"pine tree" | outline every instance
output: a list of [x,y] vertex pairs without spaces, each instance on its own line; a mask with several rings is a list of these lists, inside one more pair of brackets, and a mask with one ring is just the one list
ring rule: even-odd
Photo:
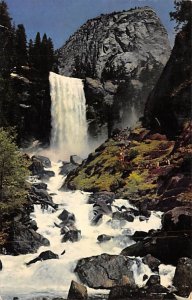
[[27,41],[26,36],[25,29],[23,25],[24,24],[19,24],[16,31],[16,59],[17,67],[20,68],[22,66],[27,64]]
[[36,69],[40,69],[39,68],[41,64],[41,39],[39,31],[36,35],[36,37],[34,43],[34,51],[33,56],[34,54],[33,60],[34,62],[34,66]]
[[171,20],[175,20],[177,24],[175,28],[177,30],[179,30],[181,26],[186,26],[186,25],[191,27],[192,25],[192,2],[189,0],[175,0],[174,3],[175,11],[170,13]]

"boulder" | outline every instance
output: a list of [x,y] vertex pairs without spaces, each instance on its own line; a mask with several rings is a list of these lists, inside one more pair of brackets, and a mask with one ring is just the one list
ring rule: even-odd
[[63,162],[62,167],[61,165],[59,174],[65,176],[66,176],[72,171],[76,170],[78,166],[74,165],[73,163],[67,162]]
[[44,167],[49,168],[51,167],[51,163],[50,159],[44,156],[38,155],[34,155],[33,157],[32,155],[32,160],[35,159],[40,161]]
[[184,231],[191,230],[192,222],[192,207],[190,206],[183,206],[181,207],[176,207],[169,211],[165,213],[164,214],[162,218],[162,228],[167,231]]
[[83,160],[82,158],[76,155],[71,155],[70,158],[70,162],[75,165],[78,166],[82,164]]
[[173,279],[173,283],[174,285],[178,290],[177,294],[184,297],[188,297],[190,293],[192,290],[192,259],[190,259],[186,257],[183,257],[179,259],[175,272],[174,278]]
[[37,159],[34,156],[32,159],[32,163],[29,167],[30,172],[31,171],[33,176],[38,175],[38,176],[42,176],[42,175],[44,172],[44,167],[41,161]]
[[187,257],[192,258],[192,252],[191,254],[192,245],[192,241],[188,233],[178,233],[174,232],[174,234],[170,234],[166,232],[159,231],[159,232],[154,233],[152,237],[146,238],[142,241],[140,241],[122,250],[120,254],[127,256],[140,256],[142,257],[150,254],[158,259],[163,263],[176,265],[180,257]]
[[0,272],[3,268],[3,265],[1,259],[0,262]]
[[103,234],[101,236],[100,234],[97,238],[98,242],[100,243],[108,241],[112,239],[114,237],[109,235]]
[[81,231],[76,229],[74,229],[70,230],[66,231],[66,232],[63,236],[61,242],[63,243],[68,241],[72,242],[76,242],[80,240],[81,238]]
[[131,269],[133,265],[133,260],[127,257],[121,255],[117,255],[101,254],[102,255],[80,259],[77,264],[75,271],[78,275],[81,281],[85,284],[92,288],[108,289],[114,286],[130,284],[129,285],[134,287],[135,283],[133,273]]
[[98,199],[101,202],[105,202],[107,204],[112,204],[115,199],[115,193],[106,191],[102,191],[104,192],[98,192],[94,193],[89,196],[88,203],[91,204],[97,203]]
[[45,238],[41,235],[33,230],[24,225],[19,222],[14,222],[11,228],[10,229],[10,233],[8,242],[6,246],[5,245],[8,254],[18,255],[21,254],[35,253],[41,246],[49,246],[50,244],[49,240]]
[[75,216],[74,214],[69,212],[65,209],[64,209],[60,215],[57,217],[62,221],[62,225],[73,224],[75,221]]
[[150,269],[154,272],[158,271],[158,268],[161,263],[161,261],[157,259],[150,254],[146,255],[145,258],[144,256],[142,260],[144,264],[148,265]]
[[135,241],[141,241],[149,235],[149,233],[142,231],[135,231],[135,233],[130,237]]
[[45,251],[41,253],[40,254],[39,256],[25,264],[28,266],[37,262],[38,261],[42,261],[52,259],[59,259],[59,256],[51,251],[50,250],[46,250],[48,251]]
[[70,300],[84,300],[88,299],[87,288],[84,286],[74,281],[72,281],[71,284],[68,295],[67,299]]
[[39,182],[37,183],[33,183],[32,186],[36,188],[37,189],[43,190],[41,189],[46,190],[47,190],[47,184],[43,182]]

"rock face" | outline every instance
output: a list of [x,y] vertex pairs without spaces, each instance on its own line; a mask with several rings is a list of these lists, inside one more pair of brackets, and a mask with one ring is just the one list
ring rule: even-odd
[[76,267],[75,271],[78,275],[81,281],[85,284],[92,288],[102,288],[106,289],[110,288],[114,286],[123,285],[127,285],[134,286],[135,282],[131,268],[133,264],[133,260],[126,257],[120,255],[116,255],[102,254],[102,255],[85,258],[79,260]]
[[145,109],[145,121],[147,126],[150,126],[159,130],[160,129],[168,135],[172,136],[177,135],[178,131],[181,127],[181,125],[186,119],[190,119],[191,105],[191,86],[192,82],[191,65],[191,29],[189,23],[182,31],[177,34],[174,47],[169,60],[159,80],[147,101]]
[[176,268],[175,274],[173,279],[173,283],[176,288],[178,289],[180,297],[181,296],[188,297],[190,292],[192,291],[192,259],[191,259],[184,257],[180,258],[180,259]]
[[102,15],[94,19],[88,20],[67,42],[58,52],[59,56],[59,70],[61,75],[76,77],[85,79],[85,93],[88,106],[87,117],[92,122],[90,128],[93,129],[98,129],[98,125],[108,124],[108,129],[110,132],[112,126],[119,121],[124,125],[131,114],[131,108],[136,110],[136,113],[139,117],[143,112],[145,101],[160,75],[163,68],[170,55],[170,48],[166,31],[154,11],[148,7],[144,7],[121,12],[116,12],[106,15]]

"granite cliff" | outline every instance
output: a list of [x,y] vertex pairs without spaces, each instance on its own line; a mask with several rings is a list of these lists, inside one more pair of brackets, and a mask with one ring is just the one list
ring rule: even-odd
[[[85,93],[88,106],[87,115],[90,125],[90,129],[93,133],[98,132],[98,128],[107,124],[109,133],[114,125],[120,124],[124,126],[131,125],[137,118],[143,114],[144,105],[149,94],[159,77],[170,55],[170,48],[167,33],[161,22],[154,11],[148,7],[143,7],[121,12],[116,12],[89,20],[73,35],[70,38],[63,47],[58,50],[59,60],[59,70],[61,75],[76,77],[85,79]],[[131,109],[134,110],[135,118],[131,120]]]

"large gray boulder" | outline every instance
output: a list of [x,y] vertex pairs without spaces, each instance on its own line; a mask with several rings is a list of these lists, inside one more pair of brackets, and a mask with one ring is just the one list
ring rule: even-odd
[[148,96],[158,79],[170,55],[170,47],[167,33],[156,13],[149,6],[121,12],[116,12],[98,17],[87,21],[78,31],[73,34],[63,47],[58,50],[59,60],[59,70],[61,75],[81,78],[85,79],[85,93],[88,106],[87,117],[91,121],[90,128],[98,130],[99,126],[108,123],[111,119],[113,124],[107,124],[112,126],[120,121],[123,125],[126,125],[127,118],[130,117],[131,109],[135,109],[137,117],[143,113],[145,103]]
[[181,259],[180,257],[178,264],[176,268],[175,274],[173,279],[173,283],[174,285],[178,290],[178,294],[181,296],[188,297],[190,293],[192,290],[192,259],[186,257],[182,257]]
[[76,267],[75,271],[78,275],[81,281],[85,284],[92,288],[97,288],[106,289],[110,288],[114,286],[122,285],[126,285],[135,286],[135,283],[133,273],[131,269],[133,265],[133,260],[127,257],[121,255],[117,255],[101,254],[102,255],[84,258],[79,260]]

